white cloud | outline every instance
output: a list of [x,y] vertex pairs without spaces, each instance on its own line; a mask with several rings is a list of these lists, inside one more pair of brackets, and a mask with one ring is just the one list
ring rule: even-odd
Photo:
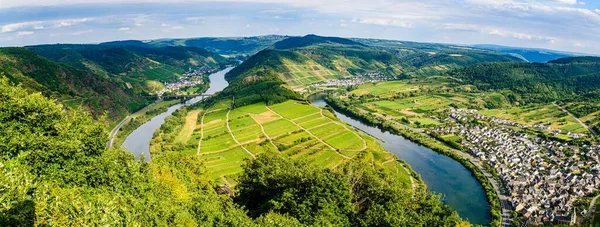
[[568,4],[573,5],[578,3],[578,1],[576,0],[553,0],[551,1],[557,2],[563,4]]
[[32,35],[35,33],[32,31],[20,31],[16,34],[19,36],[27,36]]
[[119,30],[117,31],[129,31],[130,29],[130,27],[122,27],[117,29]]
[[177,25],[170,28],[173,30],[177,30],[184,29],[184,27],[180,25]]
[[3,33],[11,32],[15,32],[23,30],[39,30],[46,29],[50,27],[57,28],[68,27],[93,20],[88,18],[79,18],[77,19],[67,19],[59,20],[37,21],[31,21],[8,24],[0,26],[0,32]]
[[355,18],[351,21],[355,23],[368,24],[386,26],[392,26],[406,28],[413,28],[413,24],[404,21],[392,19],[384,18]]
[[58,22],[56,25],[56,27],[68,27],[85,22],[92,20],[88,18],[80,18],[78,19],[70,19],[58,21]]

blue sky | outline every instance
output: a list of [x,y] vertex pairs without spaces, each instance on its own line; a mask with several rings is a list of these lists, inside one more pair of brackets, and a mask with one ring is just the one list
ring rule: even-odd
[[17,46],[50,43],[93,43],[111,40],[173,38],[217,36],[248,36],[274,34],[296,35],[315,34],[331,36],[372,38],[464,44],[496,44],[514,46],[532,47],[600,54],[600,0],[421,0],[417,1],[391,0],[232,0],[219,1],[187,0],[162,1],[156,0],[0,0],[0,46]]

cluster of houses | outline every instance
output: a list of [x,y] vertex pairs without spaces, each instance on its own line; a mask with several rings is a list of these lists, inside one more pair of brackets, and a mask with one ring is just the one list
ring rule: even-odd
[[361,84],[366,83],[372,83],[389,80],[393,79],[393,77],[387,76],[385,74],[378,72],[367,72],[362,75],[346,78],[325,81],[325,82],[317,85],[322,86],[330,87],[343,86],[349,86]]
[[165,82],[164,84],[165,88],[156,94],[160,96],[167,92],[174,92],[184,88],[191,87],[200,84],[204,83],[203,76],[210,73],[215,70],[205,66],[200,67],[195,69],[190,67],[189,70],[176,80],[172,82]]
[[520,213],[526,222],[530,224],[539,224],[547,222],[560,222],[566,220],[570,221],[577,213],[586,213],[586,210],[574,211],[574,203],[577,199],[591,194],[600,187],[600,167],[598,163],[600,148],[587,145],[577,146],[530,136],[513,127],[503,127],[503,125],[519,126],[512,122],[493,120],[499,124],[482,125],[468,123],[470,119],[483,117],[471,110],[451,109],[448,120],[456,123],[449,126],[435,128],[431,131],[440,135],[453,134],[462,137],[461,144],[465,150],[485,163],[494,168],[505,187],[509,192],[511,202],[516,211]]

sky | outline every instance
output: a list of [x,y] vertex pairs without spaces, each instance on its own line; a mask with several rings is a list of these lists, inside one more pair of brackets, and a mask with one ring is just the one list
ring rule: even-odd
[[600,0],[420,0],[416,1],[400,0],[225,0],[221,1],[189,0],[0,0],[0,46],[17,46],[59,43],[95,43],[114,40],[207,37],[250,36],[275,34],[286,35],[298,35],[315,34],[329,36],[371,38],[459,44],[489,44],[550,49],[593,54],[600,54]]

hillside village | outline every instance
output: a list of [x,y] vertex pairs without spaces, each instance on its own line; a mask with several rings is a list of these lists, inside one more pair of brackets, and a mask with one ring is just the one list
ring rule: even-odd
[[[576,146],[565,143],[528,135],[517,129],[524,126],[509,121],[486,117],[469,110],[449,108],[450,114],[446,121],[456,123],[451,126],[432,128],[431,133],[442,135],[452,134],[462,138],[461,144],[465,150],[493,168],[509,192],[511,204],[517,212],[521,213],[527,224],[540,224],[551,221],[555,222],[569,220],[574,211],[574,202],[579,198],[592,194],[600,185],[600,167],[598,163],[600,150],[600,146],[592,146],[586,145]],[[473,119],[486,120],[492,123],[486,126],[468,123]],[[586,210],[574,212],[585,214]],[[507,125],[518,126],[516,129]]]
[[161,91],[157,92],[157,96],[161,96],[166,93],[169,92],[169,93],[178,91],[184,88],[195,86],[200,84],[204,84],[204,77],[214,71],[216,70],[211,68],[204,66],[197,68],[189,68],[187,72],[182,74],[182,76],[175,81],[171,82],[165,82],[164,87]]

